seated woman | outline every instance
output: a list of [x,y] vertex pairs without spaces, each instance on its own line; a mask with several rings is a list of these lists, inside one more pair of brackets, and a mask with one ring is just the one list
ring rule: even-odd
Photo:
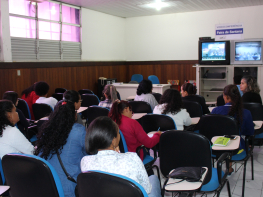
[[165,114],[171,117],[174,121],[178,130],[184,130],[184,125],[187,126],[191,125],[191,119],[189,113],[185,110],[187,109],[182,109],[182,99],[180,94],[179,91],[178,91],[174,89],[167,89],[162,96],[159,103],[161,103],[155,107],[153,111],[154,114]]
[[260,90],[258,85],[255,79],[251,76],[243,76],[240,86],[240,90],[244,93],[242,97],[243,102],[251,102],[258,103],[262,104],[262,100],[260,94],[259,95]]
[[76,180],[79,173],[81,173],[80,166],[80,162],[82,157],[86,155],[85,148],[85,137],[86,133],[85,128],[83,125],[76,123],[77,118],[74,103],[69,101],[65,101],[60,105],[56,106],[55,110],[50,115],[48,120],[44,122],[40,129],[38,136],[37,147],[35,154],[47,160],[55,169],[61,181],[63,189],[65,196],[70,197],[75,196],[74,191],[77,184],[67,179],[67,177],[62,168],[57,156],[58,153],[61,158],[63,164],[66,170],[70,176]]
[[[18,129],[25,135],[25,133],[29,126],[29,123],[25,117],[22,111],[16,108],[16,112],[18,113],[19,119],[18,123],[17,124]],[[16,92],[12,91],[6,91],[3,96],[3,99],[12,101],[15,106],[17,106],[18,102],[18,94]]]
[[146,79],[144,80],[142,80],[139,84],[139,85],[137,89],[137,95],[135,97],[134,101],[144,101],[150,104],[150,105],[153,110],[155,106],[159,104],[158,103],[155,98],[151,93],[152,93],[152,82],[150,80]]
[[34,90],[35,84],[34,84],[28,88],[24,90],[23,91],[21,94],[22,95],[21,98],[22,99],[26,101],[28,105],[30,112],[32,121],[33,120],[35,120],[33,111],[32,106],[36,101],[39,97],[38,94],[37,96]]
[[115,86],[109,84],[105,86],[103,92],[102,92],[106,99],[105,100],[100,102],[99,105],[100,106],[105,107],[110,109],[111,108],[113,103],[118,99],[117,96],[117,91]]
[[32,145],[26,138],[15,126],[15,125],[19,120],[18,113],[16,112],[16,108],[12,102],[8,100],[0,100],[0,157],[2,158],[5,154],[12,153],[16,153],[33,154],[34,148]]
[[85,143],[86,150],[90,155],[84,157],[81,161],[81,171],[84,172],[91,170],[97,170],[117,174],[125,176],[132,179],[142,186],[147,192],[149,197],[157,197],[161,196],[160,185],[158,178],[154,174],[148,177],[144,166],[142,162],[136,153],[126,152],[128,153],[118,153],[118,147],[120,139],[119,129],[116,123],[107,117],[98,117],[92,122],[88,128],[86,136]]
[[[149,137],[143,129],[141,125],[136,120],[132,119],[132,109],[130,104],[126,101],[117,101],[115,102],[114,102],[111,109],[109,113],[109,117],[114,121],[116,122],[123,134],[127,144],[128,150],[130,152],[136,152],[136,148],[139,146],[143,145],[147,148],[151,148],[155,146],[159,141],[160,139],[161,131],[156,132],[151,138]],[[140,156],[143,161],[144,154],[143,156],[143,151],[141,150]]]
[[[65,92],[64,92],[63,96],[63,100],[67,102],[67,101],[70,102],[74,103],[75,109],[76,110],[78,110],[81,106],[81,102],[82,102],[80,94],[77,91],[73,90],[69,90]],[[77,114],[77,123],[78,123],[82,125],[83,125],[83,122],[80,114]]]
[[204,97],[200,96],[201,95],[196,95],[196,86],[192,86],[194,85],[190,83],[185,83],[181,86],[181,90],[182,100],[185,101],[193,101],[199,103],[202,107],[203,114],[207,114],[210,113],[210,112],[206,104]]

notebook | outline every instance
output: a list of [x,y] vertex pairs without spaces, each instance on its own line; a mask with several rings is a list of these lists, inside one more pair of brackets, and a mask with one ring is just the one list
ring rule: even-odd
[[227,146],[230,140],[230,138],[222,137],[218,137],[214,143],[213,144],[213,145],[218,146]]

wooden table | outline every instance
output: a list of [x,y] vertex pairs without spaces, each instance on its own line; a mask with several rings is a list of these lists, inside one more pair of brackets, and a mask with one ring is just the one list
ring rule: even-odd
[[[230,140],[230,142],[226,145],[228,146],[218,146],[214,145],[212,146],[212,150],[229,150],[227,151],[237,150],[239,148],[240,142],[240,136],[237,136],[237,138],[232,140]],[[216,136],[211,139],[212,143],[214,143],[218,137],[224,137],[222,136]]]

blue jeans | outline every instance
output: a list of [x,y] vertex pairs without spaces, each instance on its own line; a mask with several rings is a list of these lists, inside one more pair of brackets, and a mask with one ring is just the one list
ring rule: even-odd
[[148,194],[148,197],[161,197],[161,193],[160,182],[157,176],[155,175],[151,175],[150,177],[149,175],[149,180],[152,186],[152,189],[150,194]]

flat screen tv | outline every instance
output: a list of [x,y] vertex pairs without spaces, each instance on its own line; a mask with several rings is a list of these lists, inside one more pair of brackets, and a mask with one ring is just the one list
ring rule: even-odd
[[199,64],[202,65],[229,65],[230,63],[230,41],[214,41],[208,40],[206,41],[202,40],[204,41],[199,41]]
[[262,53],[263,39],[247,39],[245,40],[235,40],[231,41],[231,64],[262,64]]

